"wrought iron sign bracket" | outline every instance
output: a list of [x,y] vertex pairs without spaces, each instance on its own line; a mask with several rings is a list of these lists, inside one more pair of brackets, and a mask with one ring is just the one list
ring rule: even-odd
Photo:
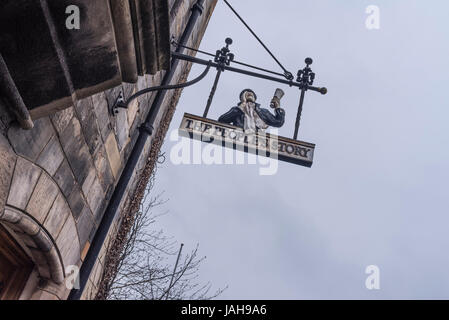
[[123,91],[120,91],[119,94],[114,103],[110,108],[110,110],[111,114],[115,116],[115,115],[119,113],[118,107],[119,108],[127,108],[127,106],[125,106],[125,102],[124,98]]
[[[290,73],[286,73],[282,74],[236,61],[234,61],[234,54],[230,52],[229,46],[233,43],[231,38],[225,38],[226,46],[216,51],[215,55],[185,46],[182,47],[215,57],[214,61],[201,59],[196,57],[176,52],[171,52],[172,58],[207,66],[201,75],[192,80],[182,84],[150,87],[146,89],[141,90],[131,96],[126,101],[121,91],[110,111],[114,115],[118,113],[120,108],[127,108],[131,101],[142,95],[152,91],[177,89],[192,85],[203,79],[209,71],[210,67],[214,67],[217,71],[216,76],[207,101],[206,107],[203,114],[203,118],[207,118],[208,113],[220,79],[221,73],[225,71],[230,71],[254,77],[272,81],[299,88],[301,92],[299,104],[296,118],[293,139],[297,140],[301,116],[304,100],[305,92],[309,90],[318,92],[324,95],[328,90],[324,87],[319,87],[313,86],[315,78],[315,73],[311,70],[310,66],[314,61],[310,58],[305,58],[306,67],[298,71],[296,81],[293,78]],[[247,66],[259,70],[278,75],[284,76],[285,79],[230,66],[231,62]],[[177,44],[173,39],[172,44]]]
[[[222,67],[227,71],[230,71],[250,76],[258,78],[272,81],[288,85],[291,87],[296,87],[301,89],[304,85],[301,83],[292,80],[288,80],[275,77],[243,69],[236,68],[231,66],[226,66]],[[190,62],[205,65],[209,65],[210,61],[205,60],[188,55],[183,54],[175,52],[172,52],[172,57]],[[309,85],[308,90],[319,92],[322,94],[327,94],[327,89],[323,87],[317,87]],[[218,64],[212,61],[211,66],[217,68]]]
[[[211,65],[218,69],[216,77],[209,96],[205,110],[203,114],[203,118],[206,118],[214,95],[217,87],[218,81],[222,72],[226,70],[258,78],[260,78],[276,82],[299,88],[301,92],[300,100],[298,108],[293,139],[297,139],[305,92],[309,90],[318,92],[324,95],[327,93],[327,88],[323,87],[316,87],[312,85],[315,79],[315,73],[311,70],[310,66],[314,61],[310,58],[305,58],[306,67],[298,71],[296,81],[294,81],[290,73],[286,72],[283,76],[287,79],[283,79],[267,75],[233,67],[230,66],[230,62],[234,60],[234,55],[229,53],[228,45],[232,43],[231,38],[227,38],[226,41],[227,46],[217,51],[214,60],[215,62]],[[206,61],[198,58],[176,52],[172,52],[173,58],[180,59],[199,64],[206,64]],[[244,65],[264,71],[271,71],[238,62],[235,63]],[[226,59],[227,55],[232,55],[232,59]]]
[[144,89],[137,92],[131,96],[126,100],[124,99],[122,90],[119,94],[114,104],[110,107],[110,111],[113,116],[118,113],[120,108],[127,109],[129,105],[132,101],[140,96],[149,92],[163,90],[169,90],[183,88],[194,84],[200,81],[206,76],[210,69],[213,63],[211,60],[206,63],[206,69],[196,78],[190,81],[184,83],[173,85],[157,86]]

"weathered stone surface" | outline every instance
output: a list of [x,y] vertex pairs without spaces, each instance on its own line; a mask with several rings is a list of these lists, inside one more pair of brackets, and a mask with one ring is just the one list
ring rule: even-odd
[[[103,200],[100,206],[97,211],[96,215],[94,216],[95,222],[97,225],[100,224],[101,220],[102,219],[107,206],[108,202],[110,199],[110,194],[109,196],[107,195]],[[113,188],[110,188],[110,190],[113,190]]]
[[[146,79],[148,79],[144,76],[139,76],[136,85],[136,90],[139,91],[143,89],[148,88],[148,85]],[[140,97],[136,99],[139,100]]]
[[38,269],[39,275],[44,278],[49,279],[51,278],[50,269],[47,263],[45,253],[38,249],[29,248],[32,258],[34,263]]
[[84,209],[86,205],[84,200],[81,194],[81,192],[78,186],[76,185],[75,185],[68,199],[68,202],[71,209],[72,213],[74,219],[78,219],[78,218]]
[[102,247],[98,256],[98,260],[104,265],[105,261],[105,258],[107,250],[108,249],[107,242],[105,241]]
[[57,284],[54,282],[50,280],[45,280],[47,281],[40,281],[38,284],[38,289],[43,290],[58,297],[59,299],[64,300],[68,295],[70,291],[65,284],[65,283],[61,284]]
[[82,190],[84,194],[85,197],[87,198],[88,195],[92,185],[96,177],[96,171],[94,167],[93,167],[91,168],[90,168],[89,172],[82,186]]
[[[138,138],[139,134],[137,128],[133,128],[136,130],[134,130],[129,143],[125,146],[124,150],[122,150],[122,158],[124,159],[128,159],[135,144]],[[137,122],[138,121],[135,121],[135,125]]]
[[27,212],[37,220],[41,223],[43,223],[57,195],[59,190],[57,186],[50,176],[49,177],[44,171],[41,175],[28,204],[26,208],[26,212]]
[[57,246],[60,252],[65,267],[72,265],[76,265],[80,259],[80,247],[79,240],[76,228],[75,220],[69,216],[66,221],[56,241]]
[[36,248],[37,248],[37,246],[33,239],[29,235],[25,234],[21,234],[20,237],[20,238],[27,247]]
[[99,214],[99,210],[104,200],[104,193],[101,186],[98,178],[97,177],[94,181],[87,197],[87,201],[91,210],[95,217]]
[[30,130],[24,130],[16,126],[10,127],[8,131],[8,137],[11,142],[12,146],[17,154],[21,155],[33,161],[35,161],[40,153],[44,148],[54,133],[53,128],[48,117],[46,117],[34,121],[34,128]]
[[[140,96],[138,99],[140,105],[142,106],[138,115],[139,121],[139,123],[143,123],[145,120],[149,112],[151,106],[155,98],[157,92],[153,92]],[[144,76],[146,80],[147,86],[147,87],[156,86],[160,84],[162,79],[163,71],[161,71],[154,75],[146,75]]]
[[64,160],[56,172],[54,176],[54,179],[59,186],[63,193],[65,197],[69,197],[72,191],[75,184],[75,181],[70,167],[67,161],[68,160]]
[[53,238],[57,238],[67,218],[70,214],[70,209],[62,193],[59,194],[54,202],[52,207],[43,224],[47,231],[51,234]]
[[47,253],[51,250],[53,246],[53,242],[52,241],[43,229],[40,229],[38,233],[36,235],[32,236],[32,238],[41,252]]
[[65,272],[63,268],[63,263],[60,258],[57,250],[56,246],[53,246],[46,256],[48,264],[50,268],[52,279],[58,284],[62,283],[64,279],[64,276]]
[[91,211],[86,207],[85,209],[79,218],[77,222],[77,227],[79,238],[80,243],[80,247],[84,249],[85,245],[88,240],[89,235],[93,227],[94,227],[93,218]]
[[39,1],[31,1],[16,0],[12,1],[2,1],[2,9],[0,13],[1,28],[0,43],[0,49],[13,79],[15,85],[32,117],[34,109],[39,106],[45,106],[54,101],[63,100],[71,100],[71,92],[64,73],[63,67],[60,62],[53,38],[45,15]]
[[58,133],[59,134],[63,134],[62,133],[65,129],[73,117],[74,115],[74,109],[73,107],[69,107],[69,108],[59,111],[52,115],[50,117]]
[[60,137],[61,143],[67,157],[69,163],[73,171],[75,177],[78,182],[82,185],[92,165],[92,161],[90,153],[81,131],[81,127],[78,120],[75,116],[67,126],[63,133]]
[[108,137],[105,143],[106,152],[107,154],[110,166],[115,179],[117,179],[121,168],[121,163],[120,154],[118,149],[116,140],[114,134],[111,132]]
[[1,218],[2,224],[6,224],[10,229],[12,226],[15,233],[22,243],[26,245],[28,251],[31,251],[31,255],[35,264],[37,265],[40,276],[46,278],[52,278],[56,283],[61,283],[63,279],[63,271],[59,256],[50,235],[33,219],[23,212],[17,209],[7,206],[5,212]]
[[83,127],[85,138],[87,136],[86,141],[89,147],[91,154],[95,153],[99,146],[99,145],[103,143],[102,140],[97,123],[96,115],[92,112]]
[[101,141],[100,133],[98,128],[96,116],[93,111],[94,109],[91,96],[90,97],[80,100],[75,104],[75,108],[77,112],[78,116],[83,132],[85,138],[91,154],[94,154],[99,145]]
[[11,205],[21,209],[25,209],[36,184],[42,170],[40,169],[29,161],[21,157],[18,157],[11,186],[7,203]]
[[20,227],[19,227],[15,224],[20,221],[22,216],[19,210],[9,207],[5,207],[5,209],[2,214],[1,212],[0,214],[0,218],[3,222],[5,221],[11,224],[10,226],[14,231],[23,232]]
[[30,299],[33,300],[59,300],[57,296],[51,293],[44,290],[40,290],[40,289],[34,292]]
[[120,110],[118,114],[116,114],[115,131],[116,132],[119,149],[121,151],[123,150],[128,143],[130,139],[129,138],[129,132],[128,119],[126,110]]
[[120,85],[113,88],[104,91],[106,100],[107,100],[107,106],[111,107],[112,106],[113,106],[121,91],[122,93],[123,89],[122,85]]
[[103,267],[98,258],[93,269],[93,273],[92,282],[97,286],[99,283],[100,277],[102,273],[103,269]]
[[109,133],[112,129],[109,116],[108,105],[105,94],[102,92],[91,97],[94,105],[94,110],[97,120],[97,122],[103,141],[106,141]]
[[[128,124],[130,125],[129,129],[131,140],[133,140],[133,136],[137,136],[138,132],[138,127],[141,125],[139,117],[140,107],[139,103],[136,107],[137,108],[137,112],[134,117],[133,121],[130,123]],[[128,119],[129,121],[130,117],[128,114]]]
[[123,92],[125,99],[127,99],[133,94],[136,92],[136,84],[123,82],[122,84]]
[[[48,6],[58,34],[58,41],[67,53],[64,61],[68,69],[73,86],[76,91],[77,97],[83,98],[121,83],[121,76],[118,58],[112,18],[110,12],[109,1],[103,0],[96,1],[74,0],[47,1]],[[82,27],[78,30],[71,30],[65,27],[67,17],[66,10],[68,5],[77,5],[80,10]]]
[[86,121],[93,110],[93,105],[91,96],[77,101],[74,105],[76,113],[78,118],[81,123],[86,122]]
[[96,168],[99,179],[102,186],[103,190],[107,190],[109,187],[113,185],[114,181],[114,180],[110,166],[107,157],[106,151],[103,145],[101,145],[97,152],[94,156],[94,164]]
[[16,159],[16,155],[14,153],[7,140],[4,136],[0,134],[0,213],[2,212],[7,199],[11,182],[15,164]]
[[169,70],[169,58],[166,53],[170,51],[170,45],[169,40],[170,36],[169,11],[167,1],[143,1],[130,1],[130,9],[133,19],[133,21],[136,26],[134,32],[134,37],[137,47],[141,48],[136,53],[138,68],[138,74],[149,73],[153,74],[162,69]]
[[64,158],[61,147],[58,140],[56,136],[53,136],[39,156],[36,163],[46,170],[50,175],[54,175],[57,170],[61,164]]
[[82,294],[80,300],[93,300],[97,291],[97,289],[90,279],[89,280],[86,285]]
[[81,255],[81,259],[83,262],[89,250],[90,246],[91,243],[88,240],[85,244],[83,249],[82,250]]
[[[9,232],[13,232],[17,235],[26,235],[16,224],[10,223],[3,220],[1,221],[1,225],[7,228]],[[0,216],[1,218],[1,214]]]
[[88,237],[88,242],[92,242],[95,236],[98,226],[94,220],[94,224]]
[[7,135],[7,131],[11,124],[12,123],[13,123],[15,119],[15,115],[11,112],[10,112],[8,107],[6,105],[2,99],[0,99],[0,134],[6,137]]
[[129,2],[128,0],[114,0],[110,1],[112,17],[113,16],[115,36],[120,63],[120,67],[123,81],[128,82],[135,82],[137,79],[137,70],[136,53],[133,32],[132,21],[130,13]]
[[39,232],[41,228],[40,227],[34,220],[22,213],[18,213],[21,217],[20,221],[16,224],[21,230],[23,232],[30,236],[36,236]]
[[[123,94],[123,89],[122,85],[119,85],[104,92],[104,96],[107,102],[107,109],[110,115],[110,112],[109,112],[119,96],[122,91]],[[111,115],[109,118],[111,124],[111,128],[114,128],[116,119],[115,115]]]

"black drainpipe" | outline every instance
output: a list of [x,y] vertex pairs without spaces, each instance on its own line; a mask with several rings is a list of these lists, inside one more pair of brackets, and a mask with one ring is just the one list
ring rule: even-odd
[[[153,124],[166,94],[166,90],[162,90],[157,92],[156,96],[145,121],[141,126],[138,138],[134,146],[109,203],[99,226],[96,232],[89,250],[79,272],[79,280],[80,288],[71,290],[68,300],[79,300],[82,294],[105,240],[119,207],[119,205],[125,193],[127,187],[146,142],[153,130]],[[191,10],[191,15],[179,42],[182,45],[186,45],[198,18],[202,13],[204,0],[197,0]],[[169,85],[172,79],[179,61],[178,59],[172,58],[170,70],[166,72],[162,81],[161,85]],[[178,45],[176,52],[182,53],[185,49]]]

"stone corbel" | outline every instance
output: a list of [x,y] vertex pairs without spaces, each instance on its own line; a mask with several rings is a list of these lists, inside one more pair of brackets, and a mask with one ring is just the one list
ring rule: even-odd
[[4,103],[11,112],[15,115],[18,122],[22,129],[32,129],[34,126],[33,122],[20,94],[16,87],[14,82],[10,74],[6,64],[1,54],[0,55],[0,95],[2,98]]

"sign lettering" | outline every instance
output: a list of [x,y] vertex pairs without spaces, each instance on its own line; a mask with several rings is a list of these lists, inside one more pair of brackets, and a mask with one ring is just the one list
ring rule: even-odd
[[208,143],[212,143],[232,148],[246,152],[250,152],[269,157],[276,158],[280,160],[308,167],[312,167],[315,144],[295,140],[259,131],[255,132],[247,133],[241,128],[191,114],[185,113],[180,126],[179,131],[180,135],[188,138],[195,139]]

